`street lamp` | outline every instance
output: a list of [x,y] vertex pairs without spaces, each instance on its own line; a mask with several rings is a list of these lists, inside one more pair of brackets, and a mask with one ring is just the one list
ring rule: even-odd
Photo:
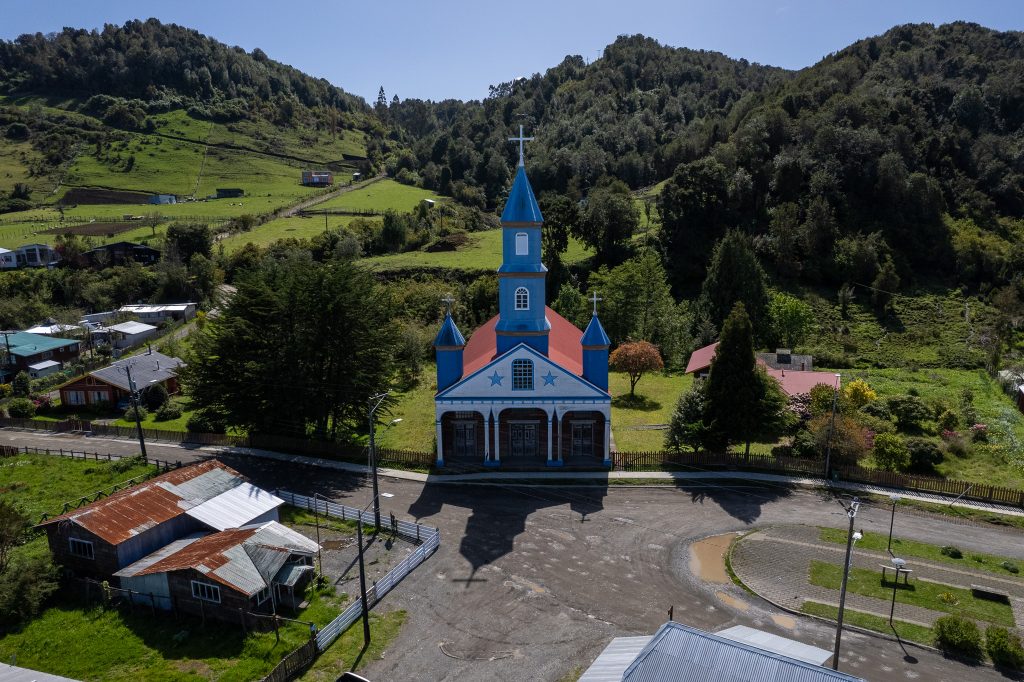
[[894,610],[898,583],[901,572],[905,570],[904,567],[906,563],[902,558],[892,557],[890,560],[894,567],[896,572],[893,588],[892,602],[891,605],[889,623],[891,628],[893,626]]
[[834,427],[836,412],[839,386],[841,381],[841,374],[835,373],[836,383],[834,389],[834,393],[826,445],[825,479],[829,480],[831,475],[830,462],[832,438]]
[[893,528],[895,511],[898,503],[901,499],[901,496],[897,494],[892,494],[890,498],[892,502],[892,509],[887,550],[891,557],[892,556],[891,547]]
[[844,570],[841,586],[840,598],[833,658],[833,670],[838,670],[838,667],[847,584],[851,563],[853,544],[864,536],[860,533],[853,530],[854,522],[860,503],[859,498],[854,497],[849,508],[846,510],[849,518],[849,527]]
[[[376,411],[391,392],[385,392],[372,396],[369,400],[370,404],[369,413],[369,462],[372,473],[373,501],[375,526],[379,531],[380,525],[380,504],[379,500],[375,437],[376,424],[375,419]],[[403,418],[394,418],[386,425],[385,430],[401,422]]]

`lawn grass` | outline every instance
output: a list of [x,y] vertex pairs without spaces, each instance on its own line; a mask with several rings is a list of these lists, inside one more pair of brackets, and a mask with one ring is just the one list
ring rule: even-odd
[[327,529],[349,535],[356,534],[356,522],[352,521],[337,519],[333,517],[322,515],[318,516],[309,510],[286,504],[279,508],[279,522],[286,525],[303,525],[313,527],[317,525],[323,529]]
[[76,460],[54,455],[26,454],[0,459],[0,494],[16,503],[36,522],[43,513],[55,514],[60,511],[64,502],[79,500],[82,496],[106,489],[135,477],[155,473],[155,466],[131,462]]
[[403,609],[384,613],[372,612],[369,617],[371,634],[370,646],[364,652],[363,632],[359,621],[347,630],[319,657],[305,674],[299,678],[300,682],[333,682],[345,672],[361,670],[369,661],[382,659],[405,621],[407,614]]
[[[48,609],[20,630],[0,639],[0,660],[10,660],[16,656],[19,665],[42,671],[84,680],[141,680],[163,682],[215,679],[225,682],[259,679],[271,670],[281,659],[308,639],[309,631],[305,625],[289,623],[280,628],[280,641],[276,640],[274,631],[246,634],[237,626],[212,622],[205,626],[191,618],[177,620],[170,616],[155,617],[146,610],[126,612],[66,600]],[[297,619],[324,625],[341,612],[341,598],[314,593],[307,608],[297,614]]]
[[[964,569],[974,569],[997,574],[1004,577],[1016,577],[1000,565],[1007,561],[1016,564],[1021,560],[989,554],[972,552],[963,554],[963,558],[957,559],[941,553],[942,547],[917,541],[893,537],[892,542],[893,553],[901,558],[914,557],[936,562],[960,567]],[[884,533],[864,532],[857,546],[861,549],[883,552],[887,551],[888,535]],[[833,528],[820,528],[820,540],[843,545],[847,542],[847,531]]]
[[[962,391],[967,388],[972,392],[979,420],[988,426],[990,445],[973,445],[969,457],[947,456],[937,468],[938,473],[946,477],[1012,488],[1024,488],[1024,417],[1004,393],[998,383],[982,370],[934,369],[865,369],[861,370],[842,370],[844,384],[857,378],[866,380],[883,400],[891,396],[906,395],[913,389],[927,405],[937,401],[946,402],[955,409]],[[930,430],[935,425],[925,425]]]
[[[189,403],[183,402],[183,409],[181,417],[169,420],[157,420],[155,411],[148,413],[145,418],[141,420],[141,424],[144,429],[149,429],[171,431],[186,431],[188,421],[196,410],[189,408]],[[112,422],[113,426],[136,428],[136,423],[134,419],[127,420],[122,417],[117,419]]]
[[[480,270],[496,271],[502,261],[502,229],[495,229],[468,234],[468,243],[456,251],[436,252],[413,251],[365,258],[362,262],[380,270],[392,270],[408,268],[438,268],[469,271]],[[568,249],[563,256],[563,262],[568,265],[579,263],[591,257],[594,253],[575,239],[570,239]]]
[[[1012,608],[1009,604],[979,599],[973,596],[971,590],[918,580],[906,586],[901,582],[897,588],[897,602],[1005,626],[1011,628],[1015,626]],[[888,601],[892,595],[893,588],[891,580],[883,580],[879,572],[871,569],[851,568],[846,588],[851,592]],[[809,582],[813,585],[839,590],[842,578],[842,566],[813,559],[810,564]],[[958,603],[954,605],[947,603],[939,597],[944,594],[954,595]]]
[[656,451],[664,449],[665,430],[636,430],[628,428],[643,425],[668,424],[680,395],[690,388],[693,380],[692,375],[675,373],[656,372],[645,374],[636,385],[636,398],[630,398],[628,374],[617,372],[609,372],[609,390],[612,396],[612,432],[617,449],[623,451]]
[[[872,614],[845,608],[844,613],[844,623],[860,627],[865,629],[887,634],[892,634],[894,629],[900,638],[929,646],[934,645],[935,636],[932,628],[894,619],[892,628],[886,618]],[[800,608],[801,612],[829,619],[835,621],[838,617],[838,607],[832,606],[813,601],[805,601]]]

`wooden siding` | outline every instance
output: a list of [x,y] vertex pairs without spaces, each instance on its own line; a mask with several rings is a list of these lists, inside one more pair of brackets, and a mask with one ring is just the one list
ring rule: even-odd
[[[122,567],[118,562],[117,548],[74,522],[63,522],[46,526],[48,543],[54,562],[80,576],[106,579]],[[69,541],[71,537],[93,543],[94,559],[88,559],[71,554]]]

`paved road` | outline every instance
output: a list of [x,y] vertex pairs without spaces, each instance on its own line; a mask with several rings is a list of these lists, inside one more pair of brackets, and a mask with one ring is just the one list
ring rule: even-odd
[[[674,606],[676,620],[711,630],[738,624],[751,625],[831,650],[833,628],[799,616],[790,630],[772,619],[779,611],[731,585],[711,585],[690,572],[690,544],[701,538],[777,523],[805,523],[845,527],[846,516],[836,501],[819,495],[770,486],[599,487],[478,485],[472,486],[384,479],[385,511],[440,527],[443,542],[438,552],[388,596],[379,608],[408,610],[408,620],[391,649],[365,669],[371,679],[493,680],[556,680],[579,666],[586,667],[613,636],[649,634],[664,622],[668,608]],[[989,667],[972,668],[908,644],[906,655],[897,643],[848,631],[844,636],[840,668],[871,680],[1004,680]],[[224,459],[263,486],[322,493],[352,506],[363,506],[371,497],[361,475],[235,455]],[[896,534],[944,545],[954,536],[962,549],[1024,556],[1022,534],[1016,530],[960,523],[923,514],[899,514]],[[857,527],[887,533],[890,508],[862,506]],[[151,457],[189,459],[197,453],[174,446],[153,445]],[[131,443],[86,439],[99,449],[132,453]],[[53,435],[16,434],[26,444],[53,440]],[[13,432],[3,431],[0,442],[9,442]]]

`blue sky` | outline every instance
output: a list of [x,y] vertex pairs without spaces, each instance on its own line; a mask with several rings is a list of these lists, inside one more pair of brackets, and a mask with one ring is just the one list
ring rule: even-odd
[[896,24],[966,20],[1001,30],[1024,30],[1024,12],[1020,0],[774,0],[587,0],[520,0],[516,3],[454,0],[321,0],[314,2],[187,0],[29,0],[0,0],[0,38],[11,39],[22,33],[59,31],[64,26],[99,28],[104,24],[152,17],[194,28],[223,42],[250,50],[259,46],[272,58],[292,65],[373,101],[381,84],[390,96],[469,99],[485,97],[488,85],[544,70],[571,53],[593,60],[619,34],[644,33],[667,45],[719,51],[733,57],[790,68],[803,68],[861,38],[881,33]]

